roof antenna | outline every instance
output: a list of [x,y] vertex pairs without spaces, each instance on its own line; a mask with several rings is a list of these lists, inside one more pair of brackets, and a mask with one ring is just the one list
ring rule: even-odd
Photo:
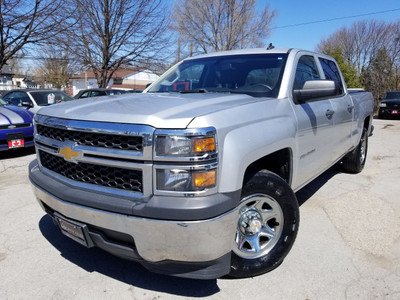
[[272,43],[268,43],[270,44],[268,45],[267,50],[271,50],[275,48],[275,47]]

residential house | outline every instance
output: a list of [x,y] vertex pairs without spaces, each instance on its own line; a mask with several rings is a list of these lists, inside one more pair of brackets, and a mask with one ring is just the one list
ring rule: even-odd
[[1,70],[0,75],[0,90],[10,90],[13,88],[13,84],[12,80],[14,73],[11,69],[9,65],[4,65]]
[[17,74],[15,74],[12,79],[12,84],[14,87],[15,88],[28,88],[28,89],[32,88],[34,89],[39,87],[38,85],[33,78],[28,76]]

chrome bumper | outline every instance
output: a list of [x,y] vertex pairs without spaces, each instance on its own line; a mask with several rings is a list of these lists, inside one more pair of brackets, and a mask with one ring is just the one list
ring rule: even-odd
[[32,182],[33,191],[40,205],[45,209],[43,203],[55,211],[68,218],[84,223],[130,235],[135,241],[136,249],[141,258],[149,262],[159,262],[168,260],[182,262],[203,262],[215,260],[225,255],[231,251],[234,240],[238,215],[236,209],[214,218],[200,221],[168,221],[142,218],[107,212],[70,203],[57,198],[43,190]]

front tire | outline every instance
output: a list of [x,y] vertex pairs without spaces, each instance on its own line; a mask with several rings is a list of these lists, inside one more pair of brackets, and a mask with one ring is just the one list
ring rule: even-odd
[[242,191],[242,199],[239,205],[238,211],[239,215],[231,263],[231,271],[229,275],[233,277],[249,277],[259,275],[270,271],[280,265],[290,250],[295,240],[297,234],[299,223],[299,210],[297,200],[291,188],[282,178],[275,174],[266,170],[261,170],[245,179],[244,185]]

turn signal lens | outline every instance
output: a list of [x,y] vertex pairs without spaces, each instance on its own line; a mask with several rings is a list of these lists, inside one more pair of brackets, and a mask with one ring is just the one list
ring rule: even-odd
[[194,139],[193,142],[192,147],[192,151],[193,153],[206,152],[210,152],[215,151],[216,147],[215,146],[215,138],[213,137],[207,137],[209,138]]
[[213,170],[212,171],[204,172],[195,172],[191,175],[193,176],[192,180],[192,184],[193,188],[204,188],[211,187],[215,186],[216,182],[216,172],[217,171]]
[[178,169],[160,169],[156,171],[156,184],[157,190],[164,191],[187,192],[201,191],[207,189],[212,188],[216,186],[216,175],[217,173],[215,169],[206,171],[193,171]]

